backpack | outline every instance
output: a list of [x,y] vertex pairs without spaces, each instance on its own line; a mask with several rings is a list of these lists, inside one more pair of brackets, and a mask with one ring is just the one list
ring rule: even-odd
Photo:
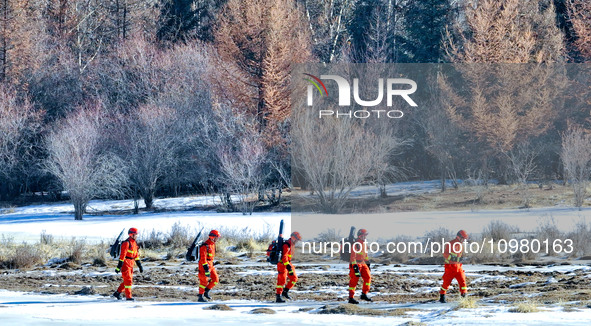
[[271,264],[276,264],[280,261],[281,251],[277,242],[277,240],[273,240],[271,244],[269,246],[267,250],[267,261]]
[[[348,238],[342,238],[341,242],[343,246],[341,247],[340,254],[340,260],[343,261],[349,262],[351,257],[351,253],[353,245],[355,242],[355,237],[354,235],[355,231],[355,227],[351,226],[350,233]],[[344,245],[348,243],[350,245]]]
[[198,261],[199,259],[200,250],[199,249],[204,243],[200,241],[201,242],[191,244],[191,245],[188,249],[186,254],[185,257],[187,261]]
[[120,240],[125,230],[125,228],[124,228],[114,242],[110,247],[109,253],[112,258],[118,258],[120,254],[121,246],[121,245],[123,241]]
[[199,241],[199,239],[203,230],[203,228],[202,228],[193,241],[190,246],[187,250],[185,257],[187,261],[197,261],[199,258],[199,251],[196,249],[204,243],[201,241]]

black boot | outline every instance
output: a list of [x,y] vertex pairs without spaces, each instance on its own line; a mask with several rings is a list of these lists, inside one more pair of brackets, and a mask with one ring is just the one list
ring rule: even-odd
[[362,293],[362,295],[360,297],[361,300],[363,300],[371,302],[372,300],[372,299],[368,297],[366,293]]
[[203,298],[203,294],[199,294],[198,296],[198,300],[196,301],[201,302],[206,302],[208,301]]
[[113,296],[119,300],[122,300],[121,293],[117,291],[116,290],[113,294]]
[[445,296],[445,294],[440,294],[440,297],[439,302],[441,303],[445,303],[447,302]]
[[276,301],[274,302],[279,303],[285,303],[286,301],[281,298],[281,294],[276,294]]
[[461,293],[461,297],[464,298],[465,298],[467,294],[465,293]]
[[211,300],[211,297],[209,295],[210,290],[209,288],[205,288],[205,291],[203,295],[206,299]]
[[348,299],[348,303],[351,304],[359,304],[359,303],[358,301],[351,297],[351,298]]
[[125,299],[128,301],[134,301],[136,300],[132,297],[130,297]]
[[284,289],[283,293],[282,291],[282,296],[287,299],[289,300],[293,299],[289,296],[288,291],[289,293],[289,289]]

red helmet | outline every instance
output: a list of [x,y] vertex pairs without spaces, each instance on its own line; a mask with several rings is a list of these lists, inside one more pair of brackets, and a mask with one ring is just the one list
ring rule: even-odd
[[137,228],[130,228],[128,232],[128,234],[137,234],[138,232]]
[[209,234],[210,237],[219,237],[217,238],[221,237],[221,235],[219,231],[215,230],[211,230]]
[[300,241],[302,238],[299,232],[295,231],[292,234],[291,232],[291,237],[293,237],[297,240]]
[[458,230],[457,237],[460,237],[464,239],[468,239],[469,237],[466,231],[464,230],[460,230],[459,232]]
[[369,234],[367,230],[365,229],[360,229],[359,231],[358,229],[357,235],[359,236],[363,235],[367,236]]

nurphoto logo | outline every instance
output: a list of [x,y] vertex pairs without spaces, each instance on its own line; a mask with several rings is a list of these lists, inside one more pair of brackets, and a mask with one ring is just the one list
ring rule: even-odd
[[[411,79],[405,78],[378,78],[377,88],[377,97],[372,100],[367,100],[361,99],[360,92],[360,83],[359,78],[353,78],[353,99],[357,105],[365,108],[370,107],[375,107],[382,104],[384,99],[384,88],[387,107],[393,107],[393,98],[400,95],[412,108],[419,105],[409,96],[417,91],[417,83]],[[328,92],[323,80],[330,80],[336,82],[338,89],[338,105],[341,107],[347,107],[351,106],[351,87],[349,81],[343,77],[338,75],[320,75],[320,77],[305,73],[304,75],[309,76],[305,80],[311,83],[307,89],[307,106],[314,106],[314,89],[316,89],[320,97],[329,96]],[[368,118],[373,115],[379,117],[400,118],[405,114],[400,110],[396,109],[390,110],[379,109],[369,110],[351,110],[342,112],[329,109],[323,109],[319,111],[319,118],[330,116],[340,117],[359,118],[363,119]],[[410,86],[410,88],[399,88],[402,86]]]

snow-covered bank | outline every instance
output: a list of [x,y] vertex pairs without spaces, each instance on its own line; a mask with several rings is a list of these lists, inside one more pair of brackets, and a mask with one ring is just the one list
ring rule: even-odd
[[[398,212],[374,214],[342,214],[258,213],[251,215],[243,215],[239,213],[219,213],[212,211],[182,211],[155,213],[143,213],[136,215],[87,215],[83,221],[74,221],[72,204],[62,203],[13,208],[0,214],[0,235],[12,237],[18,241],[38,242],[40,233],[44,230],[55,237],[70,237],[85,238],[90,242],[110,241],[121,229],[133,226],[143,231],[155,230],[167,233],[176,222],[195,229],[199,227],[214,228],[224,227],[265,231],[277,229],[281,219],[285,219],[286,227],[285,233],[296,229],[302,234],[305,240],[311,240],[329,229],[333,229],[342,235],[348,234],[351,225],[368,229],[371,241],[379,239],[391,239],[398,235],[410,236],[414,238],[424,236],[426,232],[442,227],[452,230],[462,228],[473,234],[478,233],[492,221],[498,220],[518,228],[522,231],[535,231],[538,226],[553,219],[559,229],[564,232],[572,231],[579,222],[591,223],[591,208],[585,208],[580,211],[573,208],[553,207],[524,210],[517,209],[485,210]],[[215,200],[215,197],[188,197],[190,198],[160,199],[158,203],[162,208],[177,209],[184,207],[198,207]],[[92,201],[91,206],[98,210],[131,209],[132,201],[121,201]]]
[[591,223],[591,207],[580,210],[574,208],[554,207],[547,208],[488,210],[434,211],[397,212],[373,214],[316,214],[292,213],[292,226],[304,235],[311,237],[329,229],[333,229],[343,235],[348,234],[351,225],[361,228],[367,228],[370,234],[368,239],[390,239],[398,235],[404,235],[414,237],[424,236],[426,232],[442,227],[455,231],[459,229],[465,229],[470,234],[479,233],[492,221],[498,220],[507,224],[518,227],[522,232],[535,231],[537,227],[553,219],[560,231],[566,232],[573,231],[578,222]]
[[[398,325],[412,321],[425,323],[431,325],[588,325],[591,318],[591,309],[577,309],[576,311],[564,312],[562,307],[541,308],[541,312],[529,313],[511,313],[506,306],[483,305],[472,309],[458,309],[452,304],[443,305],[436,303],[414,304],[363,304],[359,306],[379,310],[406,309],[406,316],[365,316],[317,313],[326,305],[337,306],[336,302],[314,302],[298,301],[283,305],[265,302],[243,301],[229,301],[221,302],[232,308],[233,311],[205,310],[213,304],[203,304],[191,302],[125,302],[99,296],[46,295],[5,291],[0,290],[0,324],[5,325],[112,325],[127,321],[140,325],[220,324],[227,325],[278,325],[282,324],[297,325]],[[252,311],[258,308],[272,309],[276,314],[253,314]]]
[[[146,212],[135,215],[86,215],[82,221],[75,221],[73,215],[73,206],[68,203],[54,203],[4,209],[0,214],[0,234],[18,241],[37,242],[42,231],[58,239],[63,238],[69,240],[72,236],[81,239],[85,239],[90,243],[105,241],[110,242],[123,228],[136,227],[142,232],[149,232],[153,229],[162,232],[168,232],[176,222],[195,230],[201,227],[210,228],[249,229],[252,233],[265,232],[269,228],[277,230],[281,219],[285,219],[287,231],[290,226],[290,213],[255,213],[251,215],[243,215],[239,213],[218,213],[214,211],[184,211],[162,212],[158,213]],[[159,199],[155,200],[155,206],[168,210],[187,209],[213,204],[218,197],[206,196]],[[116,200],[102,201],[96,200],[89,203],[89,211],[105,211],[128,210],[133,208],[133,201],[127,200]]]

